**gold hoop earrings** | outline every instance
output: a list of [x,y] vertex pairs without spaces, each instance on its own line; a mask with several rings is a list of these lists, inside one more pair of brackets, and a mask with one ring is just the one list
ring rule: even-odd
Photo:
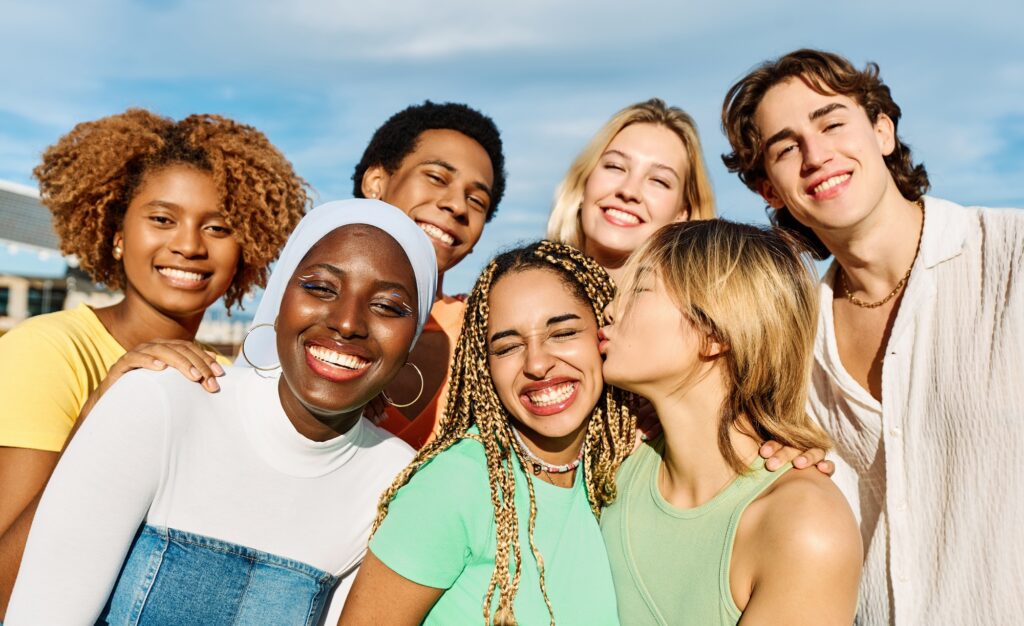
[[115,245],[113,248],[112,254],[113,258],[117,261],[121,261],[123,254],[123,250],[121,246]]
[[416,403],[422,395],[425,387],[425,381],[421,370],[413,363],[407,361],[404,365],[411,366],[418,374],[420,381],[420,388],[414,399],[407,403],[399,404],[390,399],[386,392],[382,390],[381,395],[388,404],[397,408],[403,408],[408,407]]
[[275,370],[281,367],[279,363],[270,367],[259,367],[249,359],[245,352],[245,343],[253,331],[260,327],[264,327],[268,326],[276,330],[276,324],[263,323],[252,326],[245,334],[241,343],[240,349],[242,358],[254,369],[261,372],[266,372]]

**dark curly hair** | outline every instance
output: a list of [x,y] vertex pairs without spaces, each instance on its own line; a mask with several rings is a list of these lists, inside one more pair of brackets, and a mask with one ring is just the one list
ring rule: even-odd
[[[722,124],[734,152],[721,156],[729,171],[737,173],[746,186],[757,193],[759,184],[766,178],[762,140],[754,121],[754,116],[761,101],[770,88],[790,78],[799,78],[811,89],[823,95],[842,95],[852,98],[864,109],[873,124],[882,113],[892,120],[895,133],[902,112],[892,98],[889,87],[880,79],[878,64],[870,63],[860,72],[846,59],[834,53],[810,49],[800,49],[774,60],[763,63],[733,85],[729,90],[723,103]],[[930,185],[925,167],[912,161],[911,149],[895,134],[895,149],[884,160],[901,195],[914,202],[927,192]],[[770,213],[771,221],[778,226],[794,231],[807,242],[816,258],[825,259],[831,254],[812,231],[799,223],[784,207]]]
[[147,175],[171,165],[182,164],[210,173],[222,199],[222,215],[242,249],[236,274],[224,297],[228,307],[238,304],[253,285],[265,286],[267,269],[310,204],[307,183],[294,172],[290,163],[259,130],[216,115],[197,114],[177,122],[134,107],[120,114],[78,124],[44,152],[42,162],[32,171],[40,184],[41,200],[53,213],[53,221],[64,254],[74,254],[91,278],[116,290],[124,287],[123,265],[112,256],[114,235],[121,229],[127,207]]
[[363,198],[362,182],[365,172],[372,166],[382,166],[390,175],[397,171],[405,157],[415,150],[420,135],[427,130],[452,130],[464,134],[478,143],[489,156],[494,174],[491,190],[490,206],[487,217],[488,222],[494,217],[506,186],[506,176],[502,143],[499,130],[491,118],[464,104],[456,103],[434,103],[428,100],[422,104],[410,106],[392,116],[375,131],[353,174],[353,196]]

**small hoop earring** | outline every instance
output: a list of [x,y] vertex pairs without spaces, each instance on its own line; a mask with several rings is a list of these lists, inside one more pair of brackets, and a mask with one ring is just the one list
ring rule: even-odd
[[388,396],[386,392],[382,390],[381,395],[388,404],[397,408],[403,408],[408,407],[416,403],[422,395],[425,387],[425,381],[421,371],[414,363],[406,361],[405,365],[411,366],[417,373],[420,379],[420,388],[414,399],[407,403],[401,404],[396,403]]
[[253,331],[260,327],[268,326],[276,330],[276,324],[266,323],[262,323],[253,326],[246,332],[241,343],[240,349],[242,358],[254,369],[258,371],[265,372],[272,371],[281,367],[279,363],[270,367],[259,367],[249,359],[245,352],[245,342]]
[[113,248],[112,255],[116,261],[120,261],[123,255],[123,249],[119,246],[115,245]]

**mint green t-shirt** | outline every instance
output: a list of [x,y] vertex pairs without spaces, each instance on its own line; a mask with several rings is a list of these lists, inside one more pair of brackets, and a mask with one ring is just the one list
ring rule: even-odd
[[[391,503],[388,514],[370,543],[370,551],[392,570],[413,582],[445,590],[424,620],[424,624],[471,624],[483,622],[483,602],[495,563],[496,535],[493,509],[483,446],[477,441],[466,439],[447,449],[418,471]],[[572,488],[560,488],[526,474],[516,460],[516,508],[518,513],[523,571],[514,605],[515,616],[520,626],[549,625],[550,618],[540,590],[538,570],[528,539],[529,497],[525,480],[533,480],[537,510],[534,539],[545,566],[545,582],[557,625],[618,625],[615,596],[607,557],[597,519],[591,510],[580,470]],[[492,595],[492,618],[499,593]]]

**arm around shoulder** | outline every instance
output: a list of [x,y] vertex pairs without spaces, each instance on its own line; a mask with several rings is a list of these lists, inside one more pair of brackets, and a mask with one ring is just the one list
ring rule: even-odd
[[860,532],[846,500],[828,478],[817,474],[791,472],[780,480],[778,485],[757,504],[760,509],[744,540],[751,548],[748,553],[755,553],[751,593],[739,623],[746,625],[774,624],[807,625],[849,625],[854,621],[863,555]]

